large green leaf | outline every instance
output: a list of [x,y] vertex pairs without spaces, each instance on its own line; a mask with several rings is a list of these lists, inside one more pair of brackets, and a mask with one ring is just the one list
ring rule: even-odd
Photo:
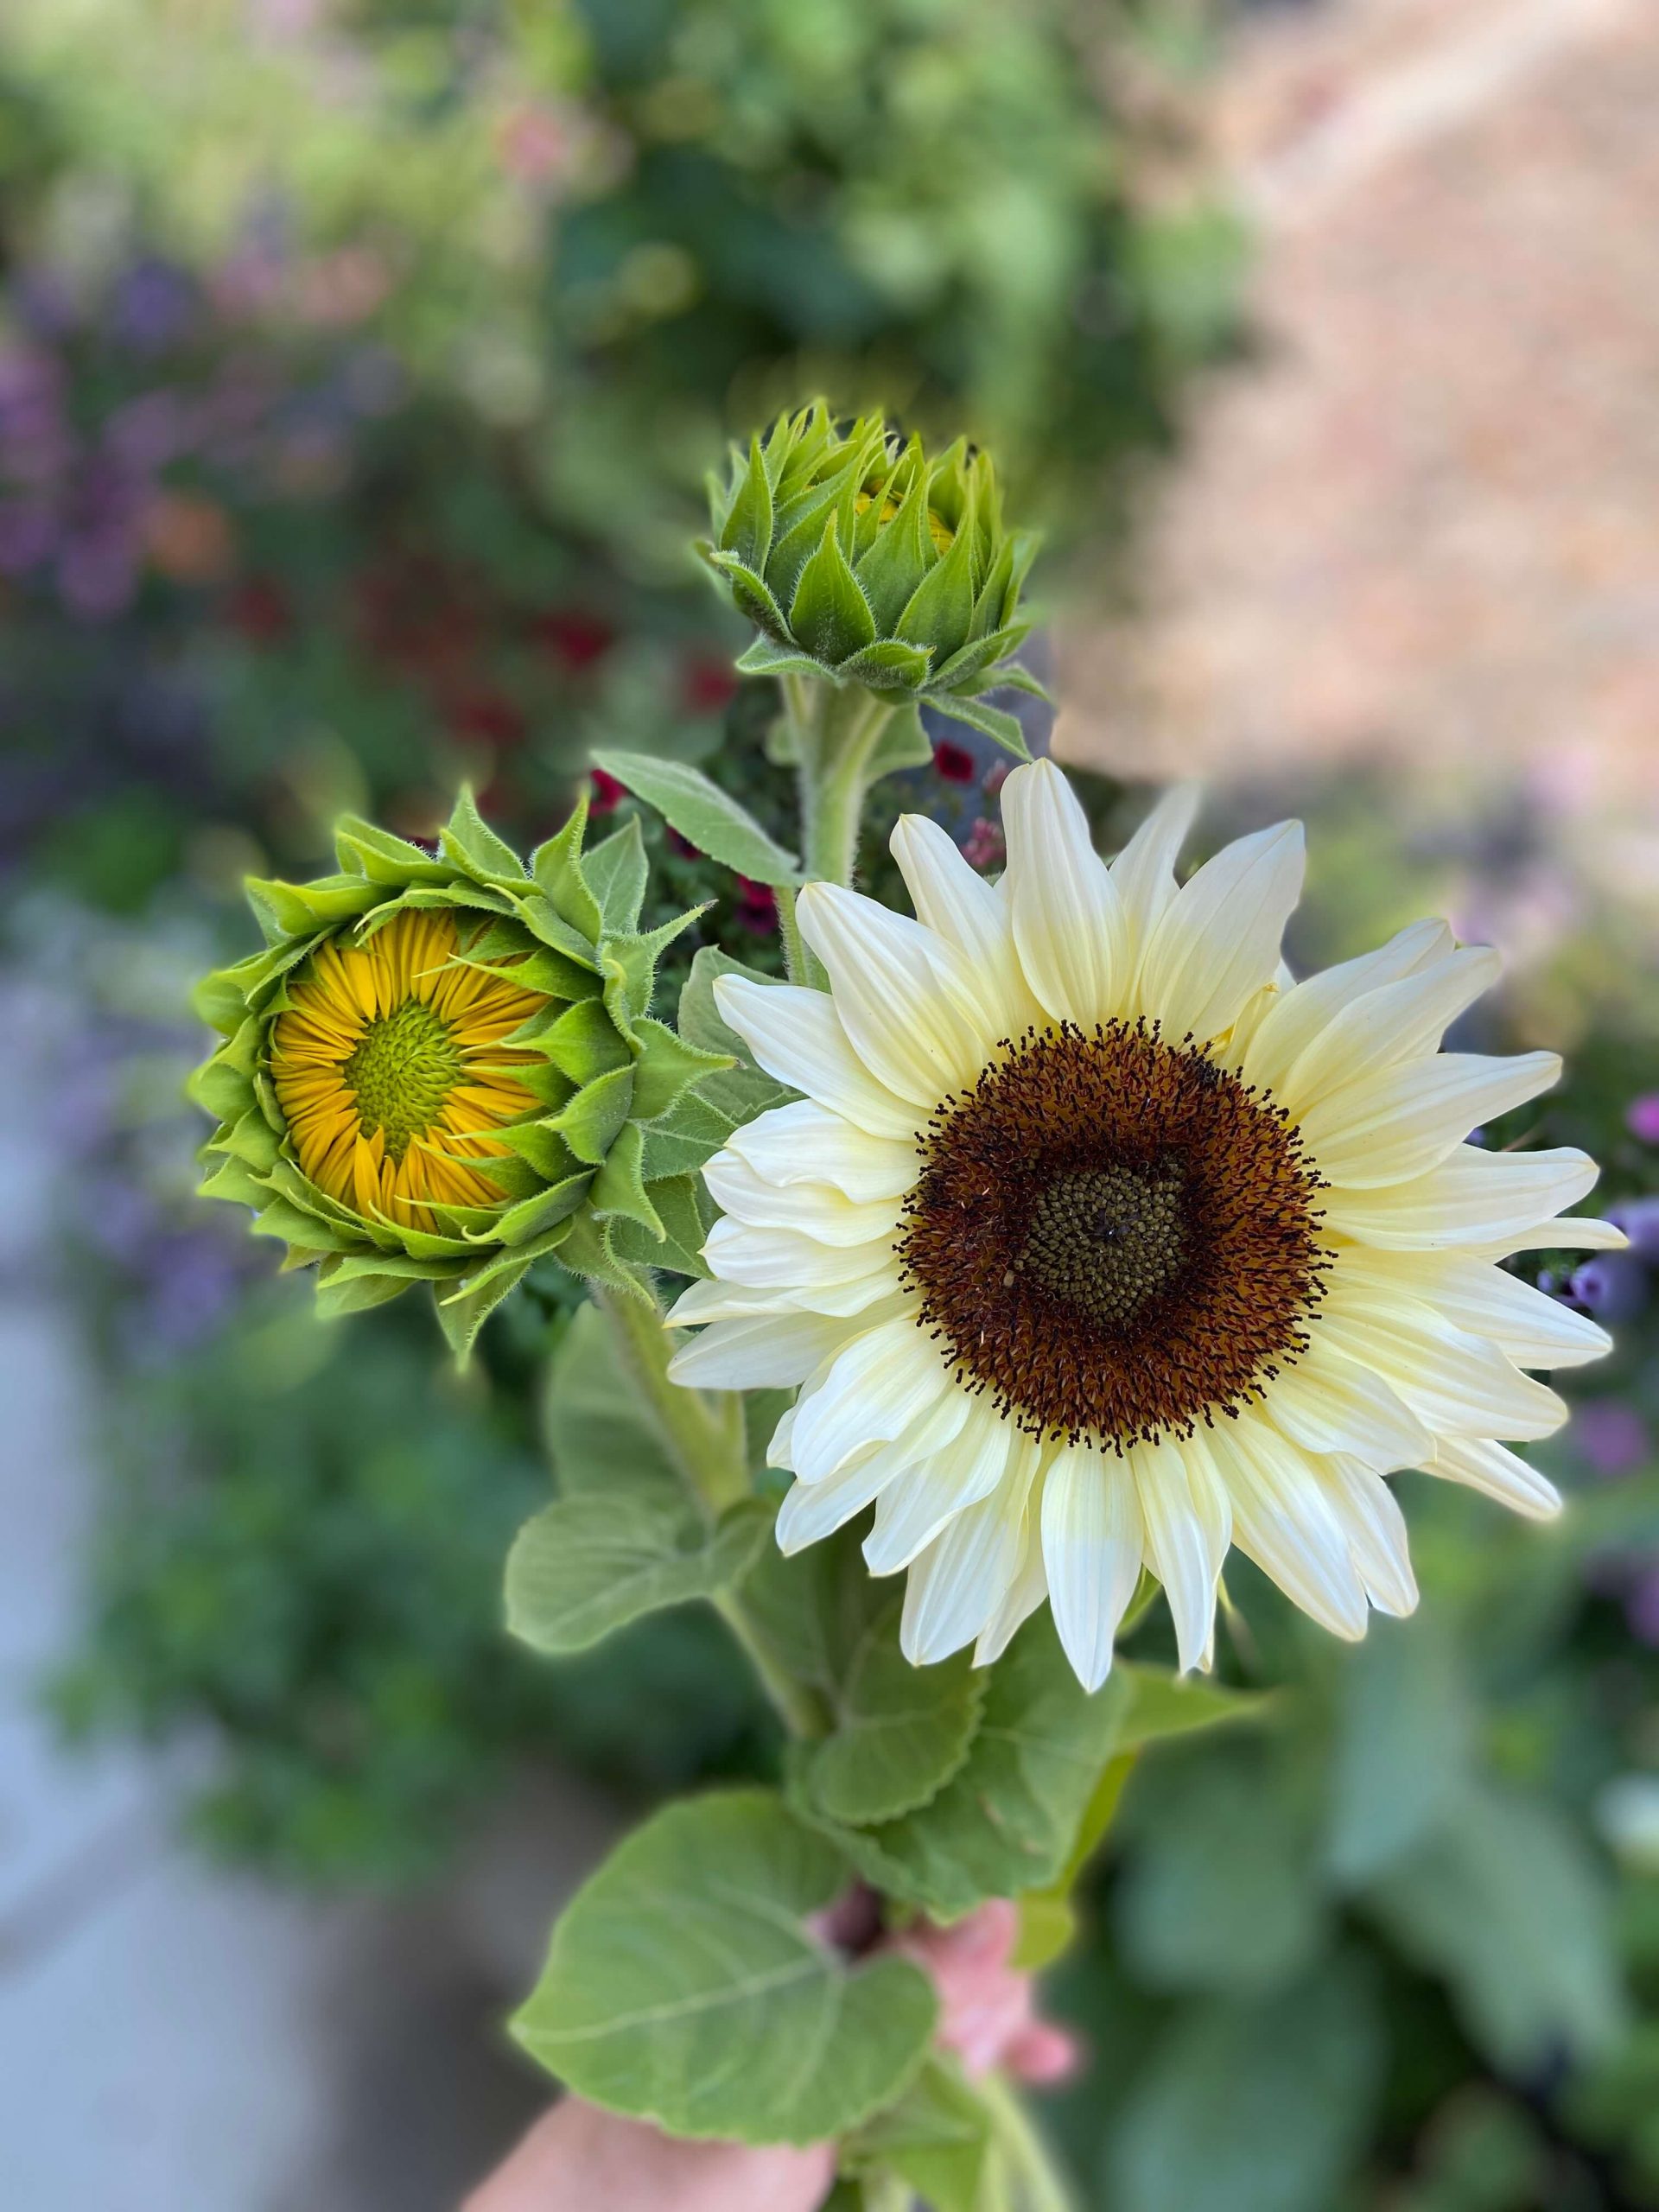
[[984,1680],[966,1650],[938,1665],[919,1669],[906,1660],[897,1640],[902,1593],[893,1592],[881,1601],[840,1665],[829,1691],[835,1724],[830,1735],[813,1745],[803,1766],[802,1783],[816,1809],[831,1819],[862,1826],[893,1818],[928,1802],[963,1764],[982,1713]]
[[543,1430],[561,1494],[567,1499],[597,1492],[613,1499],[621,1492],[664,1491],[677,1500],[683,1488],[666,1443],[642,1408],[639,1390],[617,1357],[614,1336],[600,1310],[590,1304],[581,1306],[571,1319],[549,1369],[543,1406]]
[[1368,1905],[1408,1958],[1445,1980],[1471,2037],[1503,2069],[1525,2069],[1539,2065],[1554,2051],[1592,2052],[1605,2048],[1620,2027],[1624,2004],[1605,1881],[1583,1840],[1551,1803],[1518,1790],[1479,1783],[1467,1788],[1446,1824],[1365,1893]]
[[[867,1878],[918,1904],[938,1920],[955,1921],[992,1896],[1012,1896],[1052,1883],[1062,1869],[1102,1770],[1114,1751],[1129,1696],[1122,1680],[1115,1677],[1092,1696],[1083,1690],[1063,1653],[1046,1611],[1027,1624],[988,1675],[980,1722],[962,1766],[928,1803],[901,1818],[868,1826],[836,1824],[831,1831]],[[797,1752],[791,1762],[793,1799],[810,1818],[818,1816],[805,1783],[806,1758]]]
[[1123,2212],[1332,2212],[1370,2119],[1381,2060],[1379,2023],[1370,1981],[1348,1961],[1338,1959],[1268,2004],[1215,2003],[1185,2009],[1153,2053],[1112,2133],[1102,2201]]
[[898,2098],[921,2064],[935,2025],[937,1999],[925,1974],[893,1956],[853,1967],[808,1926],[808,1916],[830,1906],[845,1885],[847,1870],[832,1846],[794,1819],[772,1793],[747,1789],[672,1804],[626,1840],[578,1893],[556,1927],[543,1979],[512,2024],[518,2040],[573,2090],[607,2109],[652,2120],[677,2136],[808,2144],[845,2133]]
[[1369,1880],[1422,1842],[1444,1819],[1469,1778],[1473,1752],[1473,1714],[1470,1691],[1446,1621],[1432,1612],[1407,1623],[1376,1622],[1363,1644],[1346,1656],[1343,1669],[1340,1743],[1334,1765],[1329,1854],[1331,1869],[1345,1886]]
[[595,764],[662,814],[675,830],[712,859],[753,880],[772,885],[791,885],[799,880],[798,861],[776,842],[751,815],[698,770],[683,762],[607,748],[593,753]]
[[1131,1693],[1116,1749],[1124,1753],[1163,1739],[1230,1723],[1262,1719],[1271,1707],[1268,1694],[1240,1690],[1198,1676],[1178,1675],[1120,1659],[1114,1669]]
[[645,1489],[593,1492],[556,1501],[524,1524],[509,1553],[505,1579],[508,1630],[537,1650],[556,1655],[583,1649],[641,1615],[693,1599],[711,1598],[741,1580],[770,1529],[771,1510],[758,1500],[742,1501],[711,1527],[690,1500]]

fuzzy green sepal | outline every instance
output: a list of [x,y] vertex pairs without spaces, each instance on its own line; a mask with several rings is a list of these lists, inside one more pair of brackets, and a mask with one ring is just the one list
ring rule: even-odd
[[1006,530],[991,459],[959,440],[941,456],[930,459],[918,438],[904,439],[875,414],[841,425],[823,401],[779,419],[745,450],[734,446],[725,481],[709,480],[714,536],[697,549],[734,605],[762,634],[737,664],[746,674],[803,675],[863,686],[893,705],[921,700],[987,731],[1016,753],[1026,750],[1014,718],[977,703],[981,694],[1003,684],[1034,682],[1014,658],[1032,626],[1019,618],[1020,592],[1038,543],[1033,533]]

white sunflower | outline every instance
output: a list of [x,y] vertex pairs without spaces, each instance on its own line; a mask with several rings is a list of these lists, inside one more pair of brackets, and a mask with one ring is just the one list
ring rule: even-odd
[[1495,1264],[1516,1249],[1619,1243],[1606,1223],[1551,1218],[1591,1188],[1597,1167],[1576,1149],[1494,1154],[1464,1141],[1476,1127],[1552,1084],[1558,1058],[1440,1052],[1442,1032],[1496,977],[1497,957],[1425,922],[1371,954],[1294,983],[1279,953],[1304,868],[1300,826],[1287,823],[1233,842],[1179,885],[1174,866],[1195,800],[1171,793],[1109,868],[1063,775],[1046,761],[1016,769],[1003,791],[1009,866],[995,887],[976,875],[936,824],[905,817],[892,841],[918,919],[828,883],[802,892],[800,929],[829,973],[830,993],[722,979],[719,1008],[766,1071],[804,1095],[743,1127],[705,1171],[722,1212],[704,1248],[713,1275],[681,1297],[673,1320],[708,1325],[675,1356],[677,1380],[718,1388],[803,1386],[769,1452],[796,1479],[778,1517],[779,1542],[793,1552],[875,1506],[864,1554],[876,1575],[908,1570],[901,1641],[913,1662],[932,1662],[972,1641],[987,1663],[1046,1596],[1079,1679],[1097,1686],[1143,1566],[1166,1590],[1184,1668],[1209,1662],[1219,1570],[1235,1543],[1320,1624],[1353,1639],[1372,1607],[1400,1615],[1416,1602],[1404,1521],[1384,1475],[1421,1466],[1538,1517],[1558,1510],[1557,1493],[1508,1445],[1547,1436],[1566,1416],[1561,1400],[1522,1369],[1575,1364],[1607,1349],[1605,1332]]

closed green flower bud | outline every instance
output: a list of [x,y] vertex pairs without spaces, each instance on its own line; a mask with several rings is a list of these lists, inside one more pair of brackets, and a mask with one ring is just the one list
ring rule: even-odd
[[264,950],[206,979],[198,1007],[224,1040],[191,1079],[191,1096],[216,1120],[204,1193],[251,1205],[256,1231],[283,1242],[289,1266],[316,1265],[320,1306],[338,1313],[381,1302],[422,1280],[431,1281],[446,1334],[464,1355],[485,1316],[541,1256],[557,1253],[587,1274],[696,1249],[704,1233],[689,1171],[696,1160],[676,1131],[690,1085],[730,1062],[690,1047],[649,1013],[658,955],[692,916],[639,933],[646,862],[635,822],[583,856],[584,807],[524,865],[484,823],[464,793],[433,853],[351,817],[336,834],[340,873],[305,885],[252,881],[247,890],[267,939]]
[[1020,590],[1037,544],[1033,534],[1005,530],[991,459],[960,441],[933,460],[916,436],[906,441],[874,415],[841,428],[823,402],[779,420],[745,453],[734,446],[726,481],[709,480],[714,537],[699,547],[739,609],[765,633],[737,662],[743,673],[811,676],[865,687],[896,705],[921,700],[1025,753],[1015,718],[981,704],[982,694],[1006,684],[1040,693],[1041,686],[1013,658],[1032,626],[1019,618]]

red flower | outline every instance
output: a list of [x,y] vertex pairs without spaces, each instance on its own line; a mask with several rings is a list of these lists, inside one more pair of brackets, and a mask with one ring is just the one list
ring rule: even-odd
[[683,702],[688,711],[696,714],[714,714],[722,711],[739,690],[739,678],[728,662],[705,654],[689,657],[682,667],[681,685]]
[[976,780],[976,765],[973,756],[966,748],[950,741],[942,740],[936,742],[933,748],[934,765],[938,773],[946,781],[960,784],[969,784]]
[[250,643],[260,646],[270,645],[287,639],[294,626],[294,613],[289,597],[279,584],[269,577],[252,576],[237,585],[230,595],[226,610],[229,625]]
[[504,694],[492,690],[480,690],[465,694],[451,706],[448,717],[452,729],[463,741],[508,750],[522,742],[529,732],[525,717],[517,704]]
[[551,609],[536,618],[531,628],[536,639],[568,672],[581,673],[601,659],[615,640],[613,626],[599,615],[578,609]]
[[737,879],[739,896],[736,918],[741,926],[758,936],[770,935],[778,927],[778,908],[775,893],[772,887],[740,875]]
[[592,791],[589,801],[589,814],[595,817],[605,815],[614,810],[626,793],[626,787],[612,776],[601,769],[595,768],[591,772]]

